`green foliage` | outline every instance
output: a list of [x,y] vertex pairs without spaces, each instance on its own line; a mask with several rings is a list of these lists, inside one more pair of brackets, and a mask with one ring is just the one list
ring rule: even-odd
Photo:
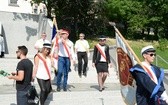
[[[152,43],[144,41],[131,41],[133,42],[129,43],[131,47],[140,60],[141,61],[143,61],[142,55],[140,53],[142,48],[147,45],[153,45],[154,46],[156,50],[156,55],[158,56],[155,57],[155,61],[152,63],[154,64],[165,69],[168,69],[168,64],[164,62],[167,61],[168,63],[168,53],[167,55],[168,49],[164,49],[164,50],[159,48],[158,45],[159,47],[159,43],[155,42]],[[159,56],[161,57],[158,57]],[[161,59],[162,58],[164,59]]]
[[167,20],[168,14],[168,0],[98,0],[98,2],[94,2],[94,0],[32,0],[37,3],[43,2],[46,4],[48,13],[48,17],[51,18],[51,14],[55,14],[57,19],[58,27],[61,28],[67,26],[65,27],[70,27],[71,31],[71,36],[70,34],[71,39],[75,40],[80,32],[81,32],[85,33],[87,37],[88,36],[92,37],[91,35],[97,36],[101,34],[110,35],[114,35],[111,30],[112,27],[109,27],[108,22],[111,21],[116,22],[117,26],[123,34],[125,38],[129,38],[130,39],[134,38],[134,33],[138,33],[144,35],[146,30],[150,28],[154,28],[154,38],[158,36],[161,38],[165,38],[168,39],[168,18]]
[[166,49],[167,49],[168,45],[168,40],[164,38],[160,39],[159,40],[159,44],[158,48],[163,51]]
[[[167,15],[168,13],[168,1],[166,0],[144,0],[146,1],[138,0],[107,0],[106,6],[108,11],[106,15],[110,21],[113,21],[117,23],[121,23],[125,26],[123,27],[122,27],[125,32],[124,31],[124,35],[128,35],[125,37],[129,37],[132,38],[133,33],[137,32],[137,31],[149,28],[154,28],[154,35],[157,36],[159,35],[162,38],[167,38],[168,40],[168,34],[167,36],[168,29],[167,31],[168,25]],[[142,34],[144,34],[143,32]],[[128,36],[129,35],[131,36]]]

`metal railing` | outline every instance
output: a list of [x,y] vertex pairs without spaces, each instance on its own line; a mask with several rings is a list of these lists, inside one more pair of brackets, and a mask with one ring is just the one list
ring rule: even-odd
[[168,64],[168,62],[159,55],[156,55],[156,66],[158,66],[158,57],[160,59],[167,64]]

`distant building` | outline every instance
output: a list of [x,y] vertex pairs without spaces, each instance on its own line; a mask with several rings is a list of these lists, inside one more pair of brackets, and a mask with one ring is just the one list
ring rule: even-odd
[[48,14],[46,13],[47,11],[45,4],[42,3],[38,4],[33,3],[32,0],[0,0],[0,11],[11,12],[24,13],[37,14],[41,13]]

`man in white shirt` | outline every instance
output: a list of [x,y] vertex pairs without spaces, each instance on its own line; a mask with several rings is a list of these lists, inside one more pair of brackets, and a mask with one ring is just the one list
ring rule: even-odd
[[68,39],[69,33],[70,32],[66,29],[62,29],[62,31],[60,33],[61,37],[58,41],[58,64],[57,79],[57,89],[58,93],[61,89],[60,85],[61,87],[62,75],[63,77],[63,90],[66,91],[67,91],[67,86],[68,74],[70,70],[71,61],[73,61],[74,64],[75,62],[74,47],[72,46],[74,46],[73,42]]
[[39,51],[37,52],[41,52],[41,51],[43,47],[44,42],[45,43],[49,43],[51,42],[47,40],[46,37],[47,36],[46,33],[42,33],[41,38],[38,40],[36,42],[34,46],[35,49]]
[[[80,33],[79,36],[79,40],[76,41],[75,46],[75,51],[77,55],[78,61],[78,73],[79,77],[82,77],[82,72],[83,74],[86,78],[87,74],[87,70],[86,70],[88,63],[89,48],[89,46],[88,41],[84,39],[85,35],[82,33]],[[82,59],[84,61],[83,68],[82,65]]]

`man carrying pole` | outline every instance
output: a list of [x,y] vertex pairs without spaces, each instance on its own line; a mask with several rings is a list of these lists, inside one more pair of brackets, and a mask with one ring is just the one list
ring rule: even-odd
[[163,86],[164,73],[163,69],[160,68],[152,64],[152,63],[154,60],[156,55],[156,51],[153,46],[149,45],[150,46],[143,47],[141,51],[141,55],[142,55],[144,60],[145,61],[141,62],[141,66],[138,64],[131,68],[130,71],[133,76],[135,79],[137,87],[136,93],[136,97],[137,105],[168,105],[168,97],[166,93],[164,85]]
[[[126,94],[124,98],[127,105],[132,105],[136,104],[134,102],[130,103],[129,104],[130,99],[131,101],[134,99],[134,95],[128,95],[132,90],[130,89],[135,89],[135,87],[137,87],[136,89],[136,93],[135,92],[131,92],[135,94],[136,94],[136,100],[137,105],[168,105],[168,97],[165,90],[163,83],[164,73],[162,69],[152,64],[153,60],[154,62],[155,55],[155,51],[156,51],[153,46],[147,46],[143,48],[142,47],[141,54],[143,56],[144,60],[143,62],[140,61],[134,52],[126,41],[116,27],[114,23],[110,23],[114,28],[116,32],[118,37],[120,37],[120,41],[119,38],[116,37],[117,42],[119,43],[121,48],[123,49],[126,54],[127,52],[128,59],[132,61],[130,65],[128,63],[127,65],[122,63],[122,67],[118,67],[120,71],[126,70],[124,71],[128,72],[128,68],[130,68],[130,72],[134,78],[134,79],[136,82],[136,86],[134,86],[133,87],[133,82],[131,76],[130,77],[129,73],[124,73],[127,75],[124,75],[125,76],[127,81],[121,82],[122,86],[126,86],[128,87],[126,93],[123,94]],[[127,69],[123,69],[123,67],[127,67]],[[134,65],[132,68],[130,67],[133,65]],[[118,62],[120,61],[118,58]],[[122,81],[121,79],[120,77],[120,81]],[[123,91],[121,90],[121,92],[125,92]],[[134,63],[137,62],[138,64]],[[122,76],[123,74],[123,72],[122,71]]]

